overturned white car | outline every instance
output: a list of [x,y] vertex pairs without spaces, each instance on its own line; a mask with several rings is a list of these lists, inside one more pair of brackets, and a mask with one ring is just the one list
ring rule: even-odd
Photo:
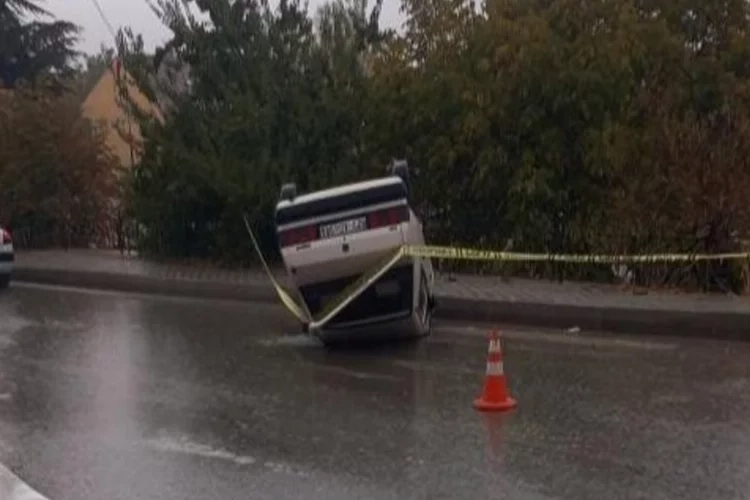
[[405,161],[392,163],[388,177],[350,184],[297,196],[294,184],[284,185],[276,210],[276,224],[281,253],[292,284],[309,317],[317,319],[308,325],[311,332],[325,342],[349,338],[426,335],[430,332],[432,312],[434,305],[434,273],[430,259],[399,256],[398,251],[404,245],[424,245],[423,226],[409,203],[409,170]]

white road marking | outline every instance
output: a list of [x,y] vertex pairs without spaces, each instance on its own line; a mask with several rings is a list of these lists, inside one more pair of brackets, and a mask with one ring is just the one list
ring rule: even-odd
[[250,465],[256,463],[256,459],[254,457],[238,455],[226,450],[218,448],[214,448],[210,446],[193,442],[186,437],[182,437],[177,439],[165,437],[159,439],[147,441],[147,446],[160,451],[170,452],[224,460],[240,465]]
[[392,382],[401,382],[401,378],[397,376],[385,374],[381,374],[361,371],[333,365],[323,365],[318,363],[308,362],[297,362],[298,365],[303,366],[308,366],[316,371],[332,373],[363,380],[378,380]]
[[[287,464],[267,460],[260,462],[254,457],[235,454],[229,451],[194,442],[184,436],[177,438],[163,437],[159,439],[150,440],[146,442],[147,446],[158,451],[183,454],[206,458],[217,459],[234,463],[241,466],[260,465],[264,468],[276,473],[291,474],[307,478],[308,474]],[[5,498],[0,496],[0,500],[5,500]],[[41,500],[39,499],[28,499],[31,500]]]
[[30,326],[34,326],[36,323],[26,318],[16,315],[16,310],[12,310],[5,313],[0,325],[0,333],[7,334],[15,333]]
[[49,500],[33,489],[0,463],[0,499],[7,500]]
[[419,372],[429,371],[444,374],[454,374],[477,375],[481,375],[482,371],[481,364],[482,360],[476,365],[480,368],[473,369],[468,367],[457,366],[453,364],[432,362],[428,360],[406,360],[397,358],[388,361],[391,364],[403,368]]
[[317,339],[311,335],[303,334],[287,335],[281,334],[266,338],[259,339],[258,343],[266,347],[281,346],[304,347],[313,347],[320,348],[323,344]]

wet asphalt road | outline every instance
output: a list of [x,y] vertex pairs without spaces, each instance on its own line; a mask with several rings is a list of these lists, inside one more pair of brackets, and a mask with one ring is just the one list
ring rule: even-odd
[[513,414],[489,418],[476,413],[470,404],[481,387],[486,352],[485,329],[479,326],[439,324],[433,337],[416,344],[327,350],[298,334],[281,309],[264,305],[195,301],[20,286],[0,296],[0,462],[51,500],[188,499],[419,499],[498,498],[529,499],[750,499],[750,344],[682,340],[674,337],[636,338],[507,329],[506,373],[520,408]]

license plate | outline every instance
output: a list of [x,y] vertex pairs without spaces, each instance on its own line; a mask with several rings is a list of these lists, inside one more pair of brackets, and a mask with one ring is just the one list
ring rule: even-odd
[[359,232],[366,230],[366,218],[363,217],[320,226],[319,231],[321,239],[326,239]]

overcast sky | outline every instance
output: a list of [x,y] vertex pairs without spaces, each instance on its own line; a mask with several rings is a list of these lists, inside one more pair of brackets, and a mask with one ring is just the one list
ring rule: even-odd
[[[130,26],[134,32],[142,34],[148,51],[168,39],[169,33],[149,8],[146,0],[98,0],[103,12],[115,31],[120,27]],[[83,28],[78,49],[90,53],[97,52],[102,44],[113,45],[113,39],[109,32],[105,23],[97,11],[94,0],[45,0],[40,3],[56,17],[73,22]],[[388,27],[397,27],[403,22],[399,12],[400,0],[385,0],[381,17],[381,24]],[[309,0],[310,10],[315,11],[319,5],[325,4],[325,0]]]

